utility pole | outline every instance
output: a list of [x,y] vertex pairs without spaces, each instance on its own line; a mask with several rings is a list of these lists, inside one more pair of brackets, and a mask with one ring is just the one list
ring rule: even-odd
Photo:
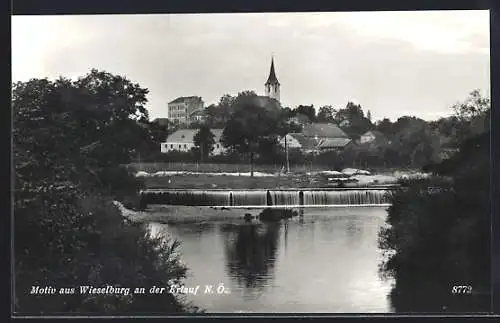
[[287,174],[290,172],[289,159],[288,149],[287,142],[287,134],[285,134],[285,146],[286,158]]
[[313,155],[313,161],[315,167],[316,165],[316,161],[318,153],[319,141],[319,139],[317,135],[313,138],[315,139],[314,143],[315,143]]

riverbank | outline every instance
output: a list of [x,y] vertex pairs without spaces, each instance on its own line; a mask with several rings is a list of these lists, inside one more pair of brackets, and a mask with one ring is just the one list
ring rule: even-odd
[[[284,214],[283,219],[290,217],[286,214],[293,214],[294,217],[300,214],[300,207],[294,207],[290,208],[284,207],[271,208],[263,206],[262,208],[248,208],[244,207],[234,208],[202,206],[164,205],[150,205],[145,211],[135,211],[128,209],[119,202],[115,201],[113,203],[120,211],[123,217],[132,222],[139,223],[145,223],[154,222],[164,224],[198,224],[210,222],[243,222],[250,218],[253,221],[259,221],[258,217],[266,208],[269,212],[274,213],[273,209],[280,214]],[[353,207],[346,205],[342,205],[334,208],[330,207],[312,207],[305,208],[306,212],[321,213],[328,209],[328,215],[339,210],[351,210],[348,212],[361,213],[370,212],[369,209],[387,209],[388,205],[367,205],[364,207]],[[289,210],[282,213],[282,210]]]
[[244,220],[245,214],[250,214],[254,217],[258,215],[263,209],[236,209],[216,208],[204,206],[187,206],[165,205],[154,205],[148,206],[147,210],[143,211],[135,211],[125,208],[120,202],[114,201],[113,203],[118,207],[125,218],[133,222],[140,223],[154,222],[166,224],[197,223],[234,220]]
[[211,173],[172,171],[162,171],[153,173],[139,172],[136,175],[144,180],[146,188],[195,189],[208,189],[212,188],[229,189],[263,189],[276,188],[281,189],[301,187],[306,188],[362,187],[366,187],[376,185],[386,185],[395,184],[402,179],[409,179],[419,177],[427,177],[428,174],[415,171],[397,171],[373,174],[367,171],[352,169],[347,169],[342,172],[332,171],[324,171],[286,174],[278,173],[273,174],[269,173],[255,172],[252,178],[249,173]]

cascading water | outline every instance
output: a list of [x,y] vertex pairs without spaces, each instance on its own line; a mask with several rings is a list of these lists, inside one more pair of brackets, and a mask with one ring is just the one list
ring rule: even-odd
[[[240,206],[267,205],[267,191],[265,190],[252,191],[232,191],[233,199],[234,202],[232,206]],[[226,205],[220,205],[223,206],[228,206]]]
[[287,205],[293,206],[300,205],[299,196],[299,191],[270,191],[270,193],[272,197],[272,205],[280,205],[289,206]]
[[352,191],[314,191],[304,192],[304,205],[344,205],[383,204],[388,203],[386,196],[386,191],[376,190],[358,190]]
[[143,196],[145,204],[157,204],[199,206],[236,207],[312,207],[381,205],[389,205],[388,190],[378,189],[357,189],[343,190],[339,190],[224,190],[181,190],[147,191],[143,192]]

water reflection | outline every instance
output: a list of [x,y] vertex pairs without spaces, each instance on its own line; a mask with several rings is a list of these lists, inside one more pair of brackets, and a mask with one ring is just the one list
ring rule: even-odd
[[[200,238],[204,235],[213,234],[213,232],[216,228],[216,224],[207,222],[208,223],[194,223],[186,225],[187,224],[175,224],[165,225],[161,227],[154,227],[154,232],[168,232],[172,233],[176,235],[196,238]],[[165,229],[168,228],[168,230]]]
[[288,232],[289,220],[285,220],[283,224],[284,232],[284,251],[286,252],[288,241]]
[[[280,224],[275,223],[267,224],[257,224],[252,223],[238,226],[227,226],[222,231],[226,233],[225,238],[225,247],[226,265],[228,274],[239,286],[250,290],[259,289],[268,284],[273,278],[273,271],[277,256],[280,231]],[[231,239],[227,233],[235,232],[237,234]]]
[[[268,313],[280,312],[297,313],[354,313],[373,312],[386,313],[391,311],[387,298],[391,285],[377,277],[377,267],[382,258],[377,246],[377,234],[385,218],[385,208],[343,209],[306,209],[304,218],[296,217],[277,223],[262,223],[257,220],[247,223],[243,219],[199,224],[166,225],[170,235],[181,240],[181,257],[190,270],[185,284],[191,286],[222,283],[232,291],[230,295],[188,295],[189,300],[211,313],[232,312],[238,311]],[[153,227],[166,226],[158,224]]]
[[[362,229],[362,227],[359,222],[361,220],[355,217],[349,217],[346,221],[345,226],[346,224],[345,230],[347,239],[346,240],[347,244],[351,247],[359,247],[363,240],[361,238],[363,234]],[[369,219],[365,219],[366,222]]]

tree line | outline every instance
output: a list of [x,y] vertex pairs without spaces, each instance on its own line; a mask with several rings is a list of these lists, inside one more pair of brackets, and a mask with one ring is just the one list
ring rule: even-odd
[[[489,125],[488,100],[477,90],[473,90],[465,100],[451,107],[449,116],[432,121],[428,121],[412,116],[402,116],[394,122],[387,118],[373,122],[370,110],[365,111],[359,104],[348,102],[345,108],[336,109],[331,106],[323,106],[316,112],[314,105],[300,105],[294,109],[280,107],[278,102],[269,101],[257,104],[256,95],[253,91],[243,91],[236,96],[224,95],[217,105],[211,105],[206,108],[207,118],[206,122],[191,125],[192,128],[199,129],[194,141],[196,147],[189,153],[175,152],[160,154],[157,141],[156,150],[143,160],[153,161],[199,162],[201,161],[235,163],[249,162],[277,164],[284,164],[286,158],[284,147],[278,143],[278,139],[286,133],[300,132],[304,123],[333,123],[339,126],[353,141],[342,150],[319,152],[315,156],[298,151],[289,150],[289,163],[294,164],[306,164],[314,162],[334,168],[355,167],[373,168],[386,167],[420,167],[433,165],[446,157],[446,153],[453,152],[472,133],[480,131]],[[216,143],[209,129],[224,128],[223,144],[227,149],[225,156],[214,156],[210,154]],[[368,131],[375,131],[377,135],[375,141],[368,143],[360,143],[359,138]],[[165,134],[174,132],[179,126],[171,125]]]

